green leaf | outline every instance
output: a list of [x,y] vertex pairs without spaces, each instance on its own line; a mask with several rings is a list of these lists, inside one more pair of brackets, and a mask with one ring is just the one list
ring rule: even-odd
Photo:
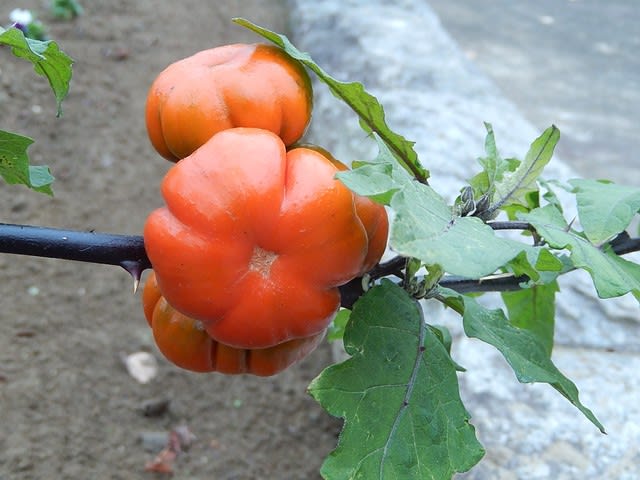
[[391,199],[397,188],[393,181],[391,166],[382,164],[366,164],[349,171],[345,171],[337,173],[336,177],[346,185],[351,190],[361,195],[367,196],[380,203],[385,205],[389,205]]
[[425,265],[440,265],[445,272],[470,278],[476,278],[493,273],[528,247],[527,245],[498,237],[493,230],[478,218],[472,217],[456,217],[440,196],[430,187],[414,182],[395,194],[390,204],[396,213],[391,230],[390,247],[400,255],[421,259]]
[[36,191],[47,194],[52,195],[51,184],[54,180],[50,173],[49,168],[45,166],[30,166],[27,151],[28,147],[33,143],[33,139],[5,131],[0,131],[0,176],[9,184],[22,184]]
[[67,95],[72,74],[72,59],[58,48],[57,44],[52,41],[42,41],[26,38],[21,30],[14,28],[4,29],[0,27],[0,45],[7,45],[11,47],[13,53],[16,57],[25,58],[33,63],[35,72],[47,78],[56,98],[58,117],[62,114],[62,102]]
[[29,166],[29,171],[30,187],[34,190],[38,192],[53,196],[53,191],[50,185],[54,182],[54,178],[48,166]]
[[75,0],[52,0],[51,5],[51,11],[54,17],[58,19],[69,20],[75,17],[82,15],[84,11],[83,7]]
[[342,363],[329,367],[310,384],[310,394],[332,415],[344,418],[345,422],[337,447],[328,457],[320,470],[325,479],[449,479],[457,472],[467,471],[479,461],[484,453],[460,398],[455,366],[441,341],[423,321],[421,307],[399,287],[386,281],[372,289],[355,304],[344,338],[345,348],[351,358]]
[[526,197],[530,193],[538,190],[536,181],[551,158],[555,147],[560,137],[560,133],[556,126],[552,126],[533,142],[523,162],[512,172],[505,172],[501,179],[496,183],[495,188],[493,210],[514,204],[527,206],[529,202]]
[[[448,354],[451,355],[451,349],[453,340],[451,335],[447,327],[439,325],[432,325],[426,324],[436,336],[445,348]],[[460,372],[464,372],[467,370],[452,360],[451,361],[453,362],[456,370]]]
[[502,293],[502,299],[507,309],[509,320],[513,326],[531,331],[538,339],[550,357],[553,348],[554,340],[555,310],[555,294],[560,290],[556,281],[545,285],[538,285],[518,291]]
[[610,182],[591,180],[576,179],[568,181],[575,189],[579,218],[585,234],[591,242],[598,245],[610,239],[627,228],[633,218],[640,209],[640,188],[616,185]]
[[463,307],[463,325],[465,334],[471,338],[476,338],[495,347],[501,353],[512,368],[519,382],[524,383],[548,383],[566,398],[592,422],[601,432],[605,433],[604,427],[590,410],[580,402],[578,389],[572,382],[559,371],[550,358],[547,347],[535,333],[529,330],[519,328],[511,324],[502,310],[490,310],[484,307],[471,297],[459,294],[451,290],[441,288],[439,294],[446,304],[459,311],[461,303]]
[[327,341],[332,342],[343,338],[345,328],[349,320],[351,314],[351,310],[345,308],[341,308],[329,326],[327,336]]
[[515,159],[503,159],[500,155],[496,145],[495,137],[492,125],[485,122],[485,126],[487,133],[485,140],[485,156],[478,159],[484,170],[478,174],[470,181],[470,185],[474,188],[474,192],[477,198],[484,194],[488,194],[492,195],[496,183],[501,180],[506,172],[515,170],[520,162]]
[[561,213],[551,204],[520,216],[521,219],[532,224],[538,232],[551,247],[559,249],[569,249],[571,253],[570,259],[574,266],[588,271],[592,278],[597,292],[600,298],[609,298],[624,295],[630,292],[636,294],[640,293],[640,265],[628,261],[615,254],[608,246],[603,249],[598,248],[581,235],[571,231]]
[[517,276],[525,275],[531,279],[531,284],[548,284],[555,280],[559,274],[565,270],[565,266],[563,262],[546,248],[542,247],[529,247],[507,264],[506,269]]
[[319,66],[313,60],[308,53],[300,51],[291,43],[287,37],[260,27],[245,19],[239,18],[233,18],[234,22],[249,29],[280,47],[293,58],[301,62],[314,72],[329,88],[334,95],[343,101],[359,116],[361,125],[367,133],[376,133],[388,146],[403,167],[413,176],[421,182],[425,182],[429,176],[429,172],[420,164],[412,142],[391,130],[386,123],[383,108],[376,98],[364,90],[363,85],[357,82],[341,82],[333,78]]
[[360,195],[367,196],[382,204],[389,205],[392,197],[399,190],[413,180],[399,164],[384,142],[378,136],[374,134],[379,150],[378,156],[373,160],[369,162],[358,161],[353,164],[353,170],[339,172],[336,176],[349,188]]
[[8,184],[19,184],[30,185],[29,162],[27,152],[28,147],[33,143],[33,139],[5,131],[0,131],[0,174]]
[[541,187],[545,188],[545,191],[542,196],[542,197],[547,203],[552,205],[562,213],[563,212],[563,208],[560,200],[553,189],[552,190],[552,185],[558,185],[558,181],[550,180],[549,181],[539,178],[538,181]]

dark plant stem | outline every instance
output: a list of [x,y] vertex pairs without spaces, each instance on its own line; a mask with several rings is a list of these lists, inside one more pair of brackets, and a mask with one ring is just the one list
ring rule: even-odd
[[533,231],[535,230],[531,224],[527,222],[515,221],[491,221],[486,223],[494,230],[528,230]]
[[466,293],[475,293],[505,291],[515,291],[521,289],[520,284],[530,281],[526,275],[516,276],[509,274],[486,276],[479,280],[470,279],[454,276],[445,276],[440,280],[439,285],[443,287],[449,288],[463,294]]
[[632,238],[625,232],[623,232],[610,242],[610,245],[613,251],[618,255],[622,255],[638,251],[640,251],[640,238]]
[[[132,275],[136,286],[143,271],[151,266],[144,247],[143,236],[100,233],[87,231],[77,231],[34,226],[5,224],[0,223],[0,253],[27,255],[120,266]],[[440,285],[462,293],[519,290],[521,284],[529,280],[526,276],[515,276],[507,274],[486,276],[481,279],[469,279],[452,276],[445,276],[439,281]],[[403,257],[397,257],[378,265],[369,273],[369,279],[374,280],[393,275],[403,279],[402,271],[407,260]],[[360,276],[340,287],[343,307],[349,308],[365,292]],[[619,255],[640,251],[640,239],[622,235],[610,244],[613,251]],[[523,222],[502,222],[509,225],[498,225],[498,229],[524,229]],[[490,222],[494,228],[500,222]]]
[[402,271],[404,269],[406,262],[406,258],[398,256],[386,262],[380,263],[373,268],[369,273],[370,278],[373,280],[385,277],[390,275],[394,275],[402,279],[404,275]]
[[143,238],[139,236],[99,233],[88,231],[79,231],[23,225],[4,224],[0,223],[0,253],[6,253],[62,259],[120,266],[130,273],[136,282],[140,279],[141,272],[151,266],[145,250]]

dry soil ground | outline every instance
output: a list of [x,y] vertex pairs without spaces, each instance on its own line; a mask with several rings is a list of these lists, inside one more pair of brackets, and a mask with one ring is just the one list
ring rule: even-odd
[[[305,391],[306,384],[329,362],[328,348],[321,348],[303,363],[270,379],[191,374],[169,365],[157,351],[143,317],[139,297],[131,295],[132,280],[120,268],[46,259],[1,255],[0,268],[0,480],[29,479],[123,479],[154,478],[155,474],[144,472],[145,462],[154,457],[138,439],[142,431],[165,431],[184,423],[197,437],[190,450],[176,459],[174,479],[315,479],[322,459],[333,448],[339,423],[322,412]],[[35,76],[29,63],[15,59],[7,49],[0,49],[0,128],[28,135],[37,141],[29,150],[33,164],[49,164],[56,178],[53,200],[21,187],[0,186],[1,221],[139,235],[146,215],[161,203],[158,185],[169,164],[154,153],[146,137],[143,113],[146,92],[155,75],[169,63],[205,48],[234,41],[258,41],[253,35],[230,23],[231,16],[242,16],[279,31],[286,31],[285,7],[276,1],[202,1],[160,2],[149,0],[84,0],[85,16],[70,22],[55,22],[47,16],[48,0],[6,0],[0,6],[0,22],[6,23],[12,7],[33,8],[50,27],[50,35],[76,60],[70,95],[64,104],[64,116],[56,120],[54,99],[45,80]],[[122,367],[120,355],[146,349],[159,357],[159,376],[148,384],[137,384]],[[140,407],[146,400],[164,398],[171,400],[169,412],[152,418],[144,415]]]

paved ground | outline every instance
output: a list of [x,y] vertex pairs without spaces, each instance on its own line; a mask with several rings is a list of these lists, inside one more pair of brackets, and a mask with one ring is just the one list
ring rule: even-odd
[[583,176],[609,178],[621,183],[640,185],[640,56],[636,55],[640,44],[640,4],[634,0],[540,0],[533,2],[522,0],[494,0],[480,4],[475,0],[428,0],[445,27],[466,53],[524,113],[540,130],[555,122],[564,134],[557,153]]

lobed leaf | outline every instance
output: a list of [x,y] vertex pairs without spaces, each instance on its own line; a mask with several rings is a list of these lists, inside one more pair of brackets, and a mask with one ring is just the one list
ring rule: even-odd
[[0,26],[0,45],[10,46],[14,55],[28,60],[33,63],[35,72],[47,78],[56,98],[58,116],[62,115],[62,102],[67,95],[72,74],[72,67],[73,61],[69,56],[59,49],[58,45],[52,41],[42,41],[26,38],[21,30],[14,28],[4,29]]
[[429,176],[429,172],[420,163],[413,147],[415,142],[409,141],[402,136],[392,131],[386,123],[384,109],[377,99],[366,91],[361,83],[355,82],[341,82],[333,78],[319,66],[313,60],[308,53],[299,51],[289,40],[286,36],[270,31],[242,18],[234,18],[234,22],[249,29],[280,47],[293,58],[301,62],[314,72],[320,80],[324,82],[335,96],[343,101],[359,116],[361,125],[367,133],[375,133],[383,140],[403,167],[421,182],[426,182]]
[[640,265],[626,260],[615,254],[608,246],[603,249],[598,248],[583,236],[570,230],[560,211],[551,205],[547,205],[544,207],[536,209],[527,214],[520,215],[521,219],[532,224],[538,232],[551,247],[559,249],[569,249],[571,253],[570,260],[575,267],[585,269],[591,276],[598,294],[600,298],[609,298],[624,295],[631,292],[635,295],[640,294]]
[[493,273],[530,246],[498,237],[493,230],[477,217],[456,217],[441,197],[431,187],[413,182],[395,194],[390,203],[396,214],[391,228],[390,246],[394,251],[404,256],[417,258],[427,265],[440,265],[445,272],[469,278],[476,278]]
[[603,181],[579,179],[569,181],[576,195],[579,219],[587,238],[594,244],[601,244],[627,229],[633,217],[640,211],[640,188],[623,186]]
[[446,349],[447,335],[440,329],[434,330],[424,323],[420,306],[400,287],[386,281],[372,289],[356,303],[344,336],[345,349],[351,358],[342,363],[329,367],[310,384],[310,393],[330,414],[346,419],[337,447],[326,460],[321,470],[323,477],[329,479],[364,478],[407,479],[449,479],[457,472],[467,471],[479,461],[484,453],[460,398],[455,366]]
[[511,324],[501,309],[490,310],[478,303],[474,298],[459,294],[451,290],[439,288],[439,297],[448,305],[463,313],[463,327],[466,335],[471,338],[476,338],[495,347],[501,353],[512,368],[519,382],[524,383],[548,383],[566,398],[592,422],[601,432],[605,433],[604,427],[590,410],[580,402],[578,390],[574,383],[561,373],[553,363],[551,359],[547,348],[539,336],[530,330],[519,328]]

